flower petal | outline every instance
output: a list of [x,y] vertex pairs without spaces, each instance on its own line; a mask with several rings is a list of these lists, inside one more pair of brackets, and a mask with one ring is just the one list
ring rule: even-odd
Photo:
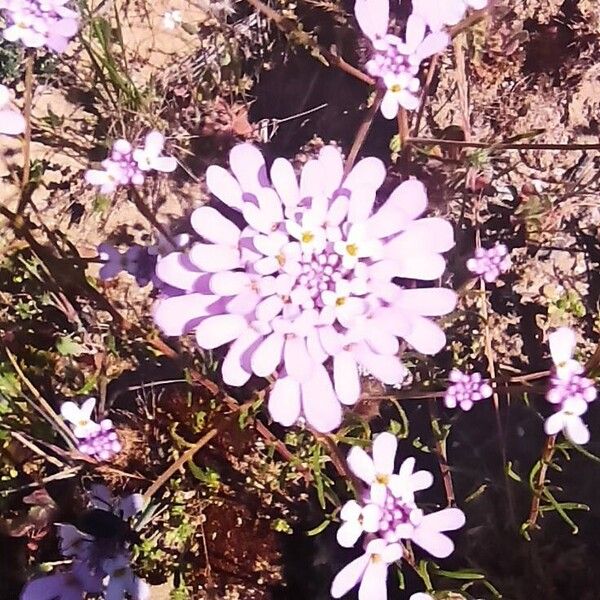
[[211,193],[228,206],[241,211],[244,203],[242,199],[242,190],[238,182],[228,170],[216,165],[210,165],[206,172],[206,183]]
[[261,182],[261,175],[265,168],[265,163],[263,155],[257,147],[249,143],[243,143],[235,146],[230,150],[229,160],[231,169],[241,186],[243,191],[248,192],[254,192],[262,187]]
[[289,377],[282,377],[276,381],[269,395],[269,400],[268,404],[269,412],[273,420],[287,427],[291,426],[297,421],[300,416],[301,411],[300,390],[300,383]]
[[365,553],[345,566],[336,576],[333,581],[330,592],[333,598],[340,598],[358,584],[370,562],[370,555]]
[[394,299],[393,306],[397,309],[424,316],[439,316],[448,314],[454,310],[457,300],[457,296],[454,291],[446,288],[419,288],[415,289],[403,289],[398,292]]
[[354,546],[360,537],[363,531],[358,521],[347,521],[340,526],[336,533],[336,538],[340,546],[349,548]]
[[207,272],[215,272],[224,271],[240,267],[240,254],[238,250],[229,246],[214,244],[209,244],[195,243],[189,253],[190,259],[196,267]]
[[248,328],[245,332],[240,335],[232,344],[223,362],[221,371],[224,382],[229,385],[238,386],[242,386],[250,379],[252,372],[249,361],[244,360],[244,354],[251,352],[252,346],[256,345],[261,338],[260,334],[252,328]]
[[261,377],[266,377],[272,374],[277,368],[281,362],[285,338],[281,333],[273,332],[265,338],[257,348],[252,355],[251,361],[252,371],[257,375]]
[[434,217],[432,218],[424,218],[413,221],[408,224],[403,232],[386,244],[384,248],[385,256],[389,258],[399,258],[406,253],[413,254],[415,250],[421,253],[442,253],[451,249],[454,245],[454,233],[452,225],[447,220],[440,218]]
[[366,566],[359,589],[358,600],[387,600],[387,582],[388,566],[384,561],[372,561]]
[[347,459],[348,464],[353,473],[362,480],[369,485],[374,481],[376,474],[375,466],[372,458],[361,447],[354,446],[348,454]]
[[351,352],[343,351],[335,355],[333,359],[333,367],[334,385],[336,393],[341,403],[345,405],[354,405],[358,400],[360,396],[360,379],[356,362]]
[[196,328],[196,339],[199,346],[205,349],[213,349],[218,347],[235,339],[247,329],[248,325],[246,320],[243,316],[230,314],[219,315],[211,316],[203,320]]
[[341,406],[333,388],[329,374],[323,365],[314,365],[312,376],[301,383],[303,413],[308,423],[314,427],[317,431],[324,433],[332,431],[340,425],[342,418],[342,413]]
[[239,242],[241,233],[238,227],[214,208],[207,206],[203,206],[194,210],[191,216],[191,225],[198,234],[207,240],[216,244],[225,244],[231,246],[236,246]]
[[163,332],[166,336],[180,336],[188,332],[199,318],[207,316],[211,314],[210,308],[216,305],[220,298],[216,296],[196,293],[160,299],[154,305],[152,310],[153,314],[153,319],[156,324]]
[[410,317],[410,330],[402,337],[417,351],[427,355],[433,355],[440,351],[446,344],[446,337],[443,331],[438,325],[422,316],[415,315]]
[[373,443],[373,461],[377,474],[391,474],[394,469],[394,465],[397,448],[397,438],[392,434],[388,432],[384,432],[377,435]]
[[551,356],[555,365],[560,365],[568,361],[572,358],[576,343],[576,333],[570,328],[566,327],[562,327],[549,334],[548,338]]
[[389,18],[389,0],[357,0],[354,9],[357,21],[363,33],[372,40],[383,37],[387,33]]
[[292,164],[287,160],[283,158],[277,158],[272,165],[270,175],[274,187],[285,206],[291,208],[297,206],[300,199],[300,193],[297,178]]

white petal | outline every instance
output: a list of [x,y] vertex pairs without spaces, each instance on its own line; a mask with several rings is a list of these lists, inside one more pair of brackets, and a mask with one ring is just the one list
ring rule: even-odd
[[340,571],[333,580],[330,592],[333,598],[340,598],[358,584],[362,577],[365,570],[370,562],[370,555],[364,554],[354,560]]

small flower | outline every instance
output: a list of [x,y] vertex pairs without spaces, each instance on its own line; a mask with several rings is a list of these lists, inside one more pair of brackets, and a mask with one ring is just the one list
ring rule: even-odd
[[162,24],[164,29],[172,31],[179,27],[182,23],[182,16],[180,10],[174,10],[165,12],[162,19]]
[[467,411],[471,409],[474,403],[482,400],[491,397],[493,392],[492,388],[487,381],[483,379],[480,373],[466,374],[454,368],[449,375],[449,379],[452,384],[448,387],[444,396],[444,403],[449,408],[455,408],[458,404],[462,410]]
[[586,401],[576,398],[567,398],[561,405],[560,409],[555,413],[546,419],[544,430],[549,435],[555,435],[562,430],[565,436],[574,443],[581,445],[586,444],[590,438],[589,430],[581,418],[581,417],[587,410],[588,405]]
[[553,361],[555,374],[558,379],[569,380],[574,375],[580,375],[584,370],[581,364],[572,358],[576,344],[576,333],[570,328],[566,327],[562,327],[549,334],[548,339],[552,361]]
[[350,563],[339,572],[334,579],[331,588],[331,594],[333,598],[341,598],[360,582],[359,592],[358,596],[359,600],[387,599],[387,592],[386,585],[389,565],[401,559],[404,550],[400,544],[387,544],[383,539],[373,539],[367,545],[364,554]]
[[148,600],[150,597],[150,587],[145,581],[135,576],[130,566],[130,558],[125,554],[120,554],[115,557],[107,559],[103,562],[102,566],[107,575],[108,579],[104,596],[105,600],[123,600],[128,593],[131,600]]
[[133,151],[133,158],[137,164],[138,168],[143,171],[155,170],[161,172],[172,172],[176,170],[177,166],[177,162],[175,158],[162,156],[162,152],[165,139],[163,135],[157,131],[151,131],[145,138],[143,149],[137,149]]
[[473,258],[469,259],[466,264],[467,268],[472,272],[483,277],[484,280],[489,283],[496,281],[500,275],[507,272],[510,268],[512,263],[508,249],[504,244],[497,243],[494,247],[486,249],[481,247],[477,249]]
[[104,262],[103,266],[100,269],[99,274],[100,278],[104,281],[114,278],[124,269],[123,261],[123,257],[119,250],[107,243],[103,243],[98,246],[97,250],[99,259]]
[[20,111],[10,107],[11,99],[11,91],[5,86],[0,84],[0,134],[11,135],[18,135],[24,132],[26,127],[26,123],[24,118]]
[[90,398],[85,401],[81,407],[70,401],[66,402],[61,405],[61,414],[65,420],[69,421],[74,426],[73,430],[75,437],[82,439],[90,436],[96,433],[100,428],[99,424],[91,420],[91,415],[95,407],[96,402],[96,398]]
[[379,531],[379,524],[381,517],[381,508],[374,504],[368,504],[361,507],[355,500],[350,500],[341,508],[340,517],[343,522],[337,532],[337,540],[340,545],[344,547],[352,547],[364,532],[373,533]]
[[397,439],[392,433],[384,432],[376,436],[373,444],[372,457],[359,447],[353,447],[348,454],[348,464],[354,474],[370,486],[369,493],[369,501],[382,506],[390,490],[397,497],[412,500],[416,491],[430,487],[433,481],[431,473],[424,471],[413,472],[415,461],[411,458],[404,461],[398,474],[394,474],[394,466],[397,447]]
[[79,441],[78,450],[82,453],[87,455],[99,461],[108,461],[122,450],[122,445],[110,419],[105,419],[100,422],[98,431]]

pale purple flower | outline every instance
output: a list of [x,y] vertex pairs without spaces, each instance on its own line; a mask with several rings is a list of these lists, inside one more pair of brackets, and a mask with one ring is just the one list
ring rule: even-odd
[[549,435],[555,435],[562,430],[565,436],[574,443],[582,445],[587,443],[590,438],[589,430],[581,418],[581,416],[587,412],[588,405],[586,401],[580,398],[568,397],[562,402],[558,411],[546,419],[544,430]]
[[143,148],[135,148],[125,139],[116,140],[113,145],[110,156],[101,163],[103,169],[91,169],[85,172],[85,179],[88,183],[100,187],[100,193],[109,194],[115,191],[118,187],[131,185],[138,186],[143,184],[146,172],[150,171],[171,172],[175,170],[177,166],[176,158],[162,156],[162,151],[164,144],[164,136],[156,131],[151,131],[145,138]]
[[72,401],[64,402],[61,406],[61,414],[64,419],[70,422],[73,426],[74,435],[79,439],[85,438],[97,432],[100,427],[98,423],[94,422],[91,418],[92,413],[95,407],[96,402],[96,398],[89,398],[80,407]]
[[375,504],[367,504],[363,507],[354,500],[350,500],[341,508],[340,517],[343,522],[337,532],[337,540],[340,545],[344,547],[353,547],[363,533],[374,533],[378,531],[381,518],[381,507]]
[[387,544],[383,539],[372,539],[366,546],[364,554],[351,562],[338,573],[332,582],[331,591],[332,598],[340,598],[360,583],[358,596],[359,600],[385,600],[387,596],[386,585],[389,565],[401,559],[403,554],[403,547],[399,544]]
[[449,374],[449,380],[451,383],[447,389],[444,398],[445,405],[449,408],[454,408],[458,405],[462,409],[466,411],[470,410],[476,402],[486,399],[492,396],[493,391],[488,381],[483,379],[481,373],[464,373],[457,369],[453,369]]
[[357,0],[355,4],[355,16],[362,31],[373,43],[373,55],[366,65],[368,72],[379,80],[386,90],[381,105],[381,112],[385,118],[390,119],[395,117],[400,107],[414,111],[419,105],[419,99],[417,95],[420,85],[417,75],[421,64],[424,60],[442,51],[448,46],[450,39],[446,32],[439,31],[427,33],[425,20],[414,14],[408,18],[404,40],[388,33],[389,7],[388,0]]
[[97,572],[91,572],[86,564],[76,561],[67,572],[58,573],[35,579],[26,585],[19,600],[82,600],[88,593],[97,594],[103,591],[102,574]]
[[73,525],[68,523],[56,523],[57,533],[59,541],[59,548],[62,555],[66,557],[72,557],[84,562],[90,561],[94,544],[94,540],[93,536],[82,532]]
[[179,27],[183,21],[181,13],[179,10],[173,10],[171,11],[166,11],[163,15],[162,22],[162,26],[165,30],[172,31]]
[[127,593],[132,600],[148,600],[150,597],[150,589],[149,585],[134,574],[130,566],[130,558],[125,554],[119,554],[113,558],[109,558],[104,561],[102,566],[108,577],[104,597],[105,600],[123,600]]
[[445,0],[441,1],[431,0],[412,0],[412,14],[419,16],[426,22],[428,27],[433,31],[438,31],[444,27],[457,25],[463,18],[468,8],[479,9],[485,8],[488,4],[488,0]]
[[80,408],[73,402],[64,402],[61,407],[61,416],[74,425],[74,434],[78,439],[78,451],[97,460],[106,461],[110,459],[121,451],[122,447],[117,434],[110,419],[105,419],[98,423],[92,420],[91,415],[97,401],[93,398],[88,398]]
[[388,491],[399,497],[409,501],[413,500],[415,491],[426,489],[433,484],[433,476],[427,471],[421,471],[413,472],[415,461],[412,457],[404,460],[398,473],[394,473],[394,466],[397,447],[397,438],[389,432],[383,432],[375,437],[372,449],[372,457],[364,450],[356,446],[351,449],[348,455],[348,464],[353,473],[369,486],[369,501],[380,506],[384,505]]
[[421,592],[417,592],[419,593],[415,593],[410,596],[409,600],[435,600],[435,598],[429,594]]
[[169,173],[175,171],[177,167],[177,162],[175,158],[162,156],[165,139],[163,135],[157,131],[152,131],[146,135],[143,148],[139,148],[133,151],[133,157],[136,162],[139,169],[144,172],[152,170]]
[[593,381],[584,375],[584,367],[577,361],[572,358],[576,343],[576,336],[574,331],[567,327],[562,327],[549,334],[549,345],[554,367],[546,397],[549,402],[557,406],[557,411],[545,421],[545,430],[548,435],[554,435],[562,430],[565,436],[576,444],[584,444],[588,442],[590,437],[589,430],[580,417],[587,412],[588,404],[596,399],[597,393]]
[[64,6],[68,0],[0,0],[0,12],[4,18],[5,24],[2,34],[5,40],[11,42],[21,41],[26,47],[37,48],[44,46],[53,51],[61,53],[65,50],[69,42],[76,34],[79,28],[79,16],[77,12]]
[[120,251],[113,246],[107,243],[102,243],[97,247],[98,258],[104,263],[99,272],[100,279],[104,281],[111,279],[117,276],[120,272],[124,270],[123,257]]
[[24,132],[26,127],[26,123],[24,118],[20,111],[11,107],[11,91],[5,86],[0,83],[0,134],[11,135],[18,135]]
[[489,283],[496,281],[501,274],[505,273],[510,269],[512,264],[508,248],[503,244],[498,243],[490,248],[478,248],[472,258],[467,261],[466,265],[469,270],[477,275],[482,276],[485,281]]
[[202,239],[186,251],[171,253],[157,261],[156,274],[163,282],[181,293],[160,299],[153,310],[156,323],[167,335],[180,335],[194,330],[199,347],[210,349],[231,343],[222,367],[223,380],[229,385],[243,386],[252,375],[277,377],[269,398],[269,411],[276,421],[290,426],[302,416],[319,431],[331,431],[341,423],[341,404],[354,405],[360,396],[359,365],[390,386],[403,380],[407,370],[397,356],[401,337],[418,351],[433,355],[445,345],[444,332],[427,317],[444,315],[455,307],[456,295],[445,288],[407,289],[391,281],[397,277],[435,281],[446,268],[442,254],[454,244],[452,226],[441,218],[419,218],[428,203],[424,187],[418,180],[404,181],[378,210],[374,211],[375,194],[385,178],[385,166],[376,158],[362,159],[345,178],[340,150],[327,145],[317,158],[307,162],[298,181],[290,163],[281,157],[273,162],[268,181],[265,161],[256,147],[244,143],[231,150],[230,163],[233,174],[215,165],[207,170],[207,186],[219,200],[241,214],[235,223],[211,206],[196,208],[190,221]]
[[584,371],[583,366],[573,358],[574,351],[576,346],[576,334],[571,328],[565,327],[561,327],[548,335],[548,339],[551,357],[554,364],[554,376],[559,379],[570,380],[573,375],[581,375]]

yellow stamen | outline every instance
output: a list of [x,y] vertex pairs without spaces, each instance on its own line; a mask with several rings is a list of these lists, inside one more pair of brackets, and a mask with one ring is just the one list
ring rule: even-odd
[[307,244],[313,241],[314,237],[315,237],[313,233],[309,231],[307,231],[302,233],[301,239],[302,243]]
[[358,249],[357,245],[355,244],[347,244],[346,249],[347,253],[351,256],[354,257],[357,255]]
[[381,484],[386,485],[388,485],[389,481],[389,475],[383,474],[377,474],[376,477],[376,481]]
[[402,91],[402,86],[399,84],[394,84],[389,87],[389,90],[394,93],[398,93]]
[[340,297],[336,299],[336,306],[338,306],[339,307],[344,305],[346,301],[346,298],[344,297]]

